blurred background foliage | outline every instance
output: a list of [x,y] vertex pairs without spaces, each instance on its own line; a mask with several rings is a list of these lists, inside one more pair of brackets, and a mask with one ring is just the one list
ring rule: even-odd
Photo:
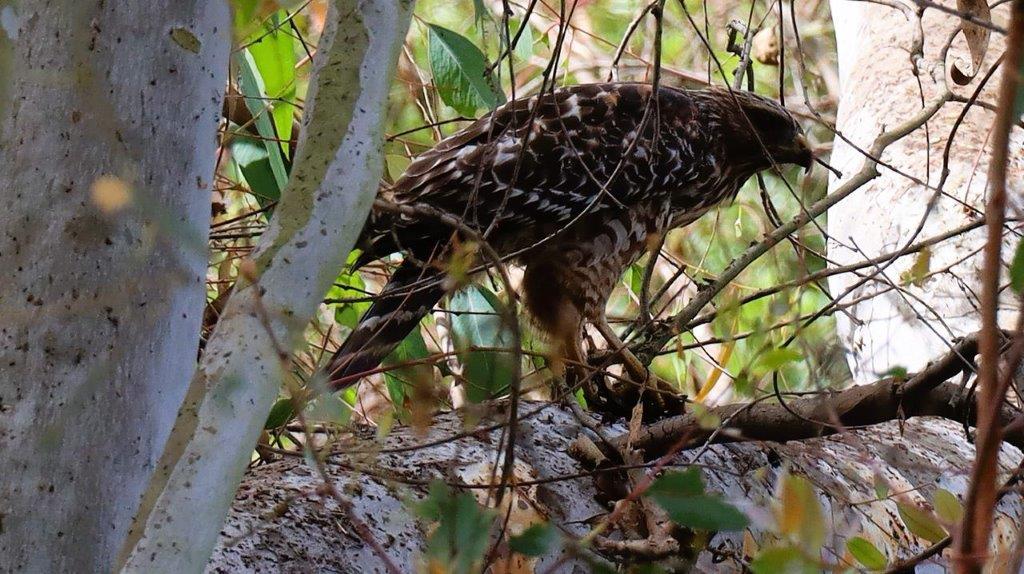
[[[641,18],[614,67],[616,50],[647,5],[635,0],[521,1],[467,0],[419,0],[390,94],[384,184],[395,180],[413,157],[505,101],[537,93],[546,77],[557,85],[605,81],[651,81],[655,19]],[[395,351],[380,371],[338,396],[324,393],[316,370],[354,326],[400,256],[353,271],[341,270],[296,358],[293,376],[266,424],[276,442],[286,437],[285,425],[298,413],[317,423],[375,422],[384,432],[393,421],[420,422],[436,407],[480,402],[509,391],[515,355],[505,351],[512,339],[500,314],[515,302],[493,277],[481,276],[451,298]],[[234,0],[234,48],[213,211],[206,325],[211,329],[236,276],[238,263],[251,251],[283,192],[296,146],[316,44],[326,16],[326,1]],[[826,266],[822,219],[756,261],[703,312],[713,319],[679,335],[654,361],[653,370],[697,402],[717,403],[771,394],[773,379],[782,389],[799,390],[844,386],[848,373],[841,351],[836,348],[831,310],[813,321],[806,320],[830,303],[821,283],[803,279]],[[800,3],[687,0],[685,13],[678,2],[666,4],[661,79],[667,85],[694,88],[730,83],[741,58],[729,51],[730,28],[750,31],[754,90],[779,99],[800,119],[821,152],[827,156],[837,93],[835,53],[827,2]],[[785,221],[825,194],[827,173],[821,168],[806,175],[794,169],[747,184],[736,201],[667,236],[649,285],[654,318],[666,318],[679,310],[702,283],[711,280],[741,252],[774,228],[773,219]],[[626,272],[610,303],[609,317],[629,341],[639,313],[646,257]],[[521,316],[523,387],[537,397],[550,396],[543,341],[534,341],[527,317]],[[502,59],[489,76],[484,74],[516,37],[510,60]],[[744,297],[782,285],[778,292],[744,303]]]

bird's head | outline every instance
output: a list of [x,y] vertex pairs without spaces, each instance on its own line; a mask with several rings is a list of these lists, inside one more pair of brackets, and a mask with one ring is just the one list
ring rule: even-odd
[[815,160],[803,130],[790,113],[775,101],[749,92],[716,90],[714,98],[719,109],[719,118],[725,128],[725,143],[732,160],[756,172],[776,165],[795,164],[809,170]]

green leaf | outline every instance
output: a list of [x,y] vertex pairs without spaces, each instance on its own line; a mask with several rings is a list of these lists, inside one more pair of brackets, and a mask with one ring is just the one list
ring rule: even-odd
[[486,21],[489,20],[493,21],[493,18],[490,12],[487,8],[482,0],[473,0],[474,12],[474,22],[478,29],[483,30],[485,26]]
[[254,17],[256,8],[259,0],[232,0],[231,5],[235,16],[250,19]]
[[514,48],[513,53],[520,61],[525,63],[529,61],[534,52],[534,40],[532,30],[529,22],[515,23],[510,22],[509,29],[510,41],[515,39],[515,35],[522,26],[523,30]]
[[250,138],[238,137],[231,143],[232,156],[240,171],[242,177],[260,206],[264,207],[269,203],[280,199],[280,190],[271,168],[268,153],[263,145]]
[[888,378],[890,377],[896,379],[905,380],[908,376],[908,369],[905,367],[900,365],[896,365],[877,375],[881,378]]
[[[448,308],[452,315],[452,337],[455,349],[463,368],[463,376],[467,383],[467,398],[472,402],[480,402],[491,398],[500,392],[506,392],[511,385],[516,357],[513,351],[513,337],[503,317],[504,306],[493,293],[478,285],[471,285],[450,297]],[[479,347],[503,348],[510,351],[477,350]]]
[[758,362],[759,372],[769,372],[777,370],[786,364],[800,360],[802,356],[797,350],[787,347],[772,349],[760,355]]
[[699,467],[690,467],[683,471],[666,472],[661,477],[657,478],[648,490],[648,493],[652,494],[663,492],[678,496],[696,496],[705,494],[705,487]]
[[707,430],[713,430],[719,428],[722,423],[721,417],[700,403],[695,403],[688,405],[692,414],[697,421],[700,428]]
[[519,535],[509,538],[509,547],[514,551],[527,556],[541,556],[547,553],[552,546],[558,539],[558,531],[550,523],[542,523],[532,525]]
[[294,107],[290,102],[294,101],[296,88],[295,67],[296,59],[294,39],[282,22],[287,16],[283,10],[273,14],[262,30],[257,33],[247,48],[262,80],[264,96],[271,99],[263,102],[264,106],[270,105],[276,136],[280,141],[275,143],[280,146],[287,157],[292,130]]
[[623,278],[625,284],[633,294],[635,296],[639,299],[641,297],[641,293],[643,286],[643,279],[645,272],[645,266],[637,263],[634,263],[627,268]]
[[886,479],[879,473],[875,473],[873,481],[873,486],[877,499],[881,500],[886,499],[889,495],[889,485]]
[[292,420],[295,415],[295,410],[293,405],[293,401],[289,398],[284,398],[278,400],[273,406],[263,427],[267,430],[274,430],[282,427]]
[[258,133],[263,140],[263,144],[267,152],[271,170],[275,179],[278,189],[284,190],[288,177],[288,173],[281,147],[276,140],[277,136],[272,119],[265,104],[266,92],[258,67],[249,49],[239,52],[238,59],[240,72],[239,79],[239,87],[244,100],[252,115]]
[[820,572],[820,568],[808,560],[797,548],[785,546],[783,547],[771,547],[763,549],[750,564],[750,570],[755,574],[814,574]]
[[327,422],[343,425],[348,423],[351,418],[352,409],[335,393],[322,393],[314,399],[309,402],[307,407],[308,417],[310,420]]
[[413,507],[419,517],[438,523],[427,539],[426,553],[432,566],[437,566],[442,571],[458,574],[469,574],[477,571],[489,542],[491,525],[494,519],[494,512],[479,505],[470,493],[454,493],[445,484],[435,480],[430,486],[428,496]]
[[171,39],[182,48],[190,52],[198,54],[201,48],[201,41],[190,31],[185,28],[178,27],[171,29],[170,33]]
[[947,535],[945,529],[939,524],[931,513],[923,510],[913,503],[901,502],[897,502],[897,508],[901,518],[910,532],[923,539],[934,544],[944,539]]
[[[365,291],[365,284],[359,273],[355,271],[344,271],[336,278],[334,284],[328,292],[327,298],[344,300],[349,299],[364,299],[368,296]],[[350,329],[354,328],[360,318],[369,309],[371,302],[364,300],[359,301],[338,303],[334,305],[334,316],[337,323]],[[354,250],[349,256],[346,266],[351,266],[358,254]]]
[[748,523],[746,516],[733,506],[725,502],[718,496],[705,494],[699,468],[691,467],[685,471],[666,473],[652,484],[646,494],[652,498],[666,511],[674,522],[688,528],[713,531],[742,530]]
[[[1024,241],[1020,241],[1016,249],[1009,270],[1011,288],[1019,295],[1024,293]],[[1024,93],[1024,88],[1019,91],[1018,98]]]
[[429,385],[433,379],[433,368],[431,364],[419,363],[398,367],[402,364],[425,359],[430,356],[421,332],[417,327],[383,360],[383,365],[395,368],[385,371],[384,376],[389,395],[399,417],[404,416],[405,412],[404,404],[407,393],[406,389],[413,386],[422,385]]
[[253,26],[254,22],[258,22],[256,12],[258,5],[263,0],[230,0],[233,16],[235,39],[241,39],[247,37]]
[[479,108],[493,109],[507,101],[505,95],[497,86],[491,77],[484,74],[487,64],[483,53],[466,38],[455,32],[433,24],[428,24],[429,46],[428,54],[435,85],[442,100],[462,115],[473,116]]
[[885,556],[873,543],[862,537],[857,536],[849,539],[846,543],[846,547],[850,554],[861,564],[869,570],[877,571],[884,570],[887,565],[887,560]]
[[954,524],[958,523],[962,520],[964,513],[963,507],[956,495],[947,490],[941,488],[937,488],[933,496],[933,503],[937,516],[943,521],[950,524]]

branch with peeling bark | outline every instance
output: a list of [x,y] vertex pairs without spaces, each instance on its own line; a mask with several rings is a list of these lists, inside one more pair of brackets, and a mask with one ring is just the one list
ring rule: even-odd
[[[706,415],[688,414],[663,420],[642,429],[633,440],[633,447],[644,450],[648,458],[659,456],[683,440],[682,449],[695,448],[710,442],[764,440],[781,442],[829,435],[843,430],[920,416],[938,416],[974,425],[975,419],[974,396],[961,386],[948,380],[959,374],[973,369],[972,361],[978,347],[978,337],[969,337],[958,343],[954,349],[918,374],[908,379],[888,378],[875,383],[830,393],[821,393],[781,403],[764,401],[745,404],[725,405],[710,409],[710,413],[723,421],[722,427],[708,428]],[[1024,449],[1024,428],[1014,422],[1021,416],[1019,410],[1004,406],[998,413],[998,421],[1005,432],[1005,441]]]
[[[942,418],[924,417],[845,431],[832,436],[785,443],[758,441],[709,446],[698,453],[687,452],[636,468],[652,476],[659,470],[692,465],[703,467],[708,490],[749,508],[768,508],[777,499],[776,486],[782,473],[800,474],[812,481],[835,534],[827,538],[830,555],[842,556],[845,540],[854,535],[868,538],[895,564],[904,559],[931,565],[943,559],[924,554],[932,545],[909,532],[898,516],[897,504],[926,504],[937,484],[959,496],[964,488],[961,469],[968,465],[973,449],[957,423]],[[477,493],[500,484],[489,461],[500,451],[501,412],[468,429],[462,412],[441,413],[426,428],[397,427],[385,438],[358,432],[343,436],[324,463],[335,488],[349,495],[356,513],[367,518],[372,538],[389,541],[385,549],[395,564],[412,565],[422,559],[431,525],[415,520],[409,501],[424,498],[433,479]],[[625,468],[615,466],[586,471],[566,453],[569,441],[585,430],[567,410],[551,403],[524,402],[517,450],[516,485],[509,521],[521,530],[540,514],[557,529],[564,544],[554,544],[531,564],[534,572],[591,571],[594,562],[657,559],[668,546],[654,546],[650,540],[628,540],[637,520],[620,521],[586,543],[597,521],[607,523],[628,494],[623,492]],[[238,494],[219,547],[207,571],[276,570],[286,561],[291,568],[321,571],[358,572],[381,570],[382,562],[361,537],[337,534],[349,511],[318,487],[322,479],[296,455],[280,461],[252,469]],[[747,563],[743,532],[714,534],[707,545],[697,542],[695,572],[741,569]],[[1000,536],[1011,536],[1021,515],[1020,494],[1010,490],[1000,502]],[[1020,450],[1004,444],[1000,458],[1000,471],[1011,473],[1021,461]],[[760,522],[749,527],[750,536],[759,546],[778,539],[771,526]],[[884,479],[899,494],[879,498],[872,480],[881,465]],[[604,429],[613,436],[628,432],[623,425],[609,425]],[[508,548],[497,535],[491,541],[503,557]],[[680,540],[681,555],[692,548]]]

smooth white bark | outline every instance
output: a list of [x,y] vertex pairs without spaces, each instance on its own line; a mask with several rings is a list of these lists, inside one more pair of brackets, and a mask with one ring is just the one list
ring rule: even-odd
[[282,200],[254,255],[255,285],[241,278],[204,353],[155,478],[148,491],[122,558],[124,572],[189,572],[201,570],[210,555],[258,435],[280,387],[288,352],[301,341],[301,334],[355,242],[378,186],[383,164],[381,149],[388,94],[398,53],[410,22],[412,2],[403,0],[347,0],[334,2],[315,59],[315,78],[305,110],[304,125],[295,166]]
[[[916,19],[897,9],[880,4],[849,0],[832,0],[842,93],[837,120],[838,130],[863,150],[887,125],[897,124],[934,100],[950,85],[956,93],[969,98],[981,78],[1004,50],[1003,36],[994,32],[982,70],[971,85],[958,87],[948,77],[952,64],[969,71],[971,64],[964,41],[958,37],[944,63],[941,51],[959,25],[959,18],[928,8],[919,30]],[[978,250],[985,240],[983,228],[932,248],[928,263],[916,256],[903,257],[872,281],[848,295],[846,301],[882,291],[895,282],[900,288],[870,298],[837,315],[837,328],[849,351],[849,360],[856,382],[865,383],[896,366],[918,371],[928,360],[948,350],[951,339],[978,330],[976,281],[982,265]],[[881,165],[880,176],[828,213],[829,256],[837,266],[857,262],[904,247],[925,215],[933,190]],[[995,113],[975,105],[966,115],[952,142],[949,165],[950,174],[934,210],[928,214],[920,238],[930,237],[978,219],[983,211],[989,161],[988,138]],[[939,185],[943,167],[943,152],[964,103],[950,102],[925,126],[887,148],[882,159],[899,170],[933,186]],[[1011,142],[1011,196],[1024,192],[1024,130],[1017,129]],[[849,176],[865,161],[862,153],[838,137],[830,163]],[[846,273],[829,279],[833,296],[838,296],[861,279]],[[934,275],[915,285],[907,273],[915,262]],[[1001,72],[996,72],[979,100],[992,104]],[[915,57],[913,48],[916,37],[923,37],[923,52]],[[995,21],[1005,21],[1005,6],[992,12]],[[1013,310],[1013,296],[1003,297],[1003,308]],[[918,10],[916,2],[905,2],[913,11]],[[1012,325],[1011,312],[1001,318]],[[833,178],[830,190],[843,183]],[[1015,241],[1005,251],[1012,255]],[[877,273],[871,267],[862,273]]]
[[[137,1],[66,0],[49,2],[0,3],[0,169],[0,469],[0,572],[103,572],[111,568],[179,408],[195,363],[204,298],[207,229],[218,125],[230,39],[229,11],[223,0]],[[126,186],[131,199],[125,208],[104,210],[92,197],[93,184],[102,176],[112,176],[112,187]],[[116,188],[99,199],[117,200]]]

